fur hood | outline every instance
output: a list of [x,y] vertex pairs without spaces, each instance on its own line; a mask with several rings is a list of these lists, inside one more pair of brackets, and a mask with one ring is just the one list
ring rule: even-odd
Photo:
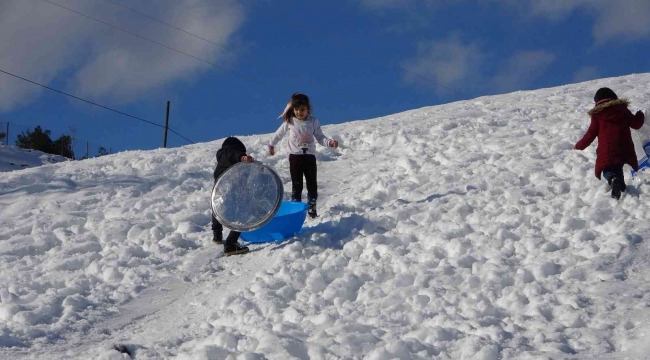
[[630,103],[628,99],[621,98],[623,99],[617,99],[605,102],[600,104],[596,106],[587,113],[591,116],[592,116],[606,109],[614,106],[621,105],[629,106]]

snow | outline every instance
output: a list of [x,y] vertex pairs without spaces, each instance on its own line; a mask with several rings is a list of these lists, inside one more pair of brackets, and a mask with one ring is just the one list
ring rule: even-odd
[[70,161],[69,159],[61,156],[49,154],[34,150],[20,148],[12,146],[5,146],[4,144],[0,144],[0,172],[4,172],[18,170],[66,161]]
[[[308,221],[304,232],[292,240],[276,244],[254,245],[248,255],[225,258],[221,247],[211,244],[209,199],[216,151],[223,140],[172,149],[126,152],[99,158],[0,174],[0,359],[127,359],[113,347],[121,343],[138,359],[544,359],[650,359],[650,271],[649,174],[641,174],[620,202],[611,199],[593,173],[595,145],[580,153],[571,147],[586,130],[594,91],[605,85],[632,101],[631,109],[645,108],[650,98],[650,73],[553,88],[488,97],[410,111],[381,118],[323,127],[326,134],[342,142],[340,150],[319,148],[320,218]],[[277,169],[289,194],[290,183],[286,150],[271,158],[265,153],[270,134],[241,138],[253,157]]]

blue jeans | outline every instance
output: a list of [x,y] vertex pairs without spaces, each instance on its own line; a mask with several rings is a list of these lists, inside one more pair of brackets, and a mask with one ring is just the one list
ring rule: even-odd
[[611,185],[611,181],[615,178],[619,179],[624,185],[623,165],[616,165],[608,168],[603,171],[603,176]]

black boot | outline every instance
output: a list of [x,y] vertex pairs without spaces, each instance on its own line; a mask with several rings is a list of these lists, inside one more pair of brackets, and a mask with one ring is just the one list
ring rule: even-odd
[[317,218],[315,217],[319,216],[317,215],[316,206],[316,200],[314,199],[312,199],[308,201],[308,207],[309,205],[308,214],[311,219]]
[[240,234],[239,232],[231,231],[228,236],[224,245],[224,252],[225,256],[228,256],[242,254],[249,252],[249,248],[239,245],[238,241]]
[[619,200],[621,196],[621,185],[622,181],[621,180],[617,178],[613,178],[612,180],[612,184],[611,197],[615,199]]
[[227,256],[235,255],[244,254],[249,252],[249,248],[244,246],[242,246],[237,242],[233,242],[235,243],[228,243],[224,244],[224,255]]
[[223,242],[223,236],[221,232],[213,232],[213,238],[212,240],[214,244],[221,245]]

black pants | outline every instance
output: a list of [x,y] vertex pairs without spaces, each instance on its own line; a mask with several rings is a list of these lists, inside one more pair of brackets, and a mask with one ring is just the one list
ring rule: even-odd
[[611,186],[611,181],[615,178],[619,179],[622,192],[626,190],[626,185],[624,180],[623,167],[625,165],[615,165],[603,170],[603,176],[608,182]]
[[303,177],[305,178],[307,187],[308,200],[316,200],[318,196],[317,187],[317,171],[316,156],[307,154],[305,155],[297,155],[291,154],[289,158],[290,164],[290,171],[292,182],[292,201],[302,201]]
[[[212,230],[214,234],[218,234],[222,236],[223,232],[223,227],[221,223],[215,218],[213,213],[212,218]],[[237,242],[239,238],[241,233],[236,231],[230,231],[230,232],[224,243],[229,244]]]
[[623,165],[615,165],[603,170],[603,176],[609,181],[610,181],[614,178],[618,178],[620,181],[624,180],[623,167]]

